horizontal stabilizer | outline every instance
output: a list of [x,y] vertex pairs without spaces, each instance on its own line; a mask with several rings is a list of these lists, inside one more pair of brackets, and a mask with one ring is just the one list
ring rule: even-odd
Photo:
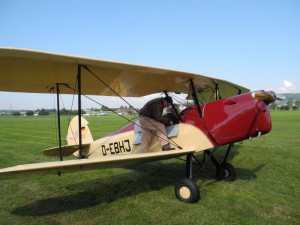
[[[66,145],[61,147],[62,151],[62,156],[69,156],[76,152],[77,151],[79,151],[79,146],[77,145]],[[60,148],[58,147],[53,147],[55,148],[50,148],[43,151],[44,155],[49,156],[60,156]],[[89,144],[85,144],[87,145],[83,145],[83,147],[89,146]]]
[[49,162],[30,164],[21,165],[0,169],[0,180],[10,179],[14,178],[23,177],[27,175],[42,174],[59,174],[78,171],[97,169],[101,169],[122,167],[137,164],[159,160],[162,160],[181,156],[190,154],[195,152],[195,150],[183,150],[166,151],[162,152],[155,152],[135,154],[121,155],[106,156],[97,158],[72,160],[62,161]]

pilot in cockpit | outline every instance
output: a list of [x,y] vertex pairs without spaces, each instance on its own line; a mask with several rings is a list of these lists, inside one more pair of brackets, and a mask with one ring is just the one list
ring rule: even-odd
[[170,106],[173,102],[172,98],[168,96],[163,98],[156,98],[147,102],[144,106],[140,111],[139,116],[139,121],[142,128],[141,131],[142,135],[141,148],[141,153],[149,152],[149,148],[152,138],[155,133],[159,140],[162,147],[162,151],[175,150],[175,148],[171,148],[166,131],[165,124],[169,124],[171,125],[174,123],[168,118],[163,116],[163,109]]

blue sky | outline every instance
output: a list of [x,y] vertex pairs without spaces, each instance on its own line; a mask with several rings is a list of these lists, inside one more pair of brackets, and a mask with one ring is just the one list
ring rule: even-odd
[[[75,0],[71,1],[45,0],[0,0],[0,46],[9,47],[16,47],[93,57],[105,59],[194,72],[227,80],[255,90],[262,89],[271,89],[279,93],[294,92],[300,92],[300,0],[249,1],[227,0],[194,1],[164,0]],[[45,95],[6,93],[0,92],[0,109],[48,108],[54,105],[50,101],[51,97]],[[116,98],[97,98],[108,106],[115,107],[124,104]],[[130,99],[133,105],[141,106],[144,100]],[[84,102],[84,107],[98,107],[90,103]],[[66,105],[69,101],[66,96]]]

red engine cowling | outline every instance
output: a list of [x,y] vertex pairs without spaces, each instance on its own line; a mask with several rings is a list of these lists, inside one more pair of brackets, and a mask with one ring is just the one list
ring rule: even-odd
[[270,115],[268,107],[264,101],[254,98],[250,92],[246,94],[240,95],[216,101],[205,104],[201,106],[203,118],[200,118],[196,108],[192,107],[187,110],[183,116],[185,122],[194,124],[202,130],[219,145],[223,145],[257,136],[259,133],[264,134],[269,132],[272,129]]

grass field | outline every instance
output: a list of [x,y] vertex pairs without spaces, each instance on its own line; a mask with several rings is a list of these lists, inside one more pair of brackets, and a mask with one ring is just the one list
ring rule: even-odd
[[[271,133],[253,141],[244,141],[242,145],[236,143],[228,161],[235,166],[237,171],[237,180],[233,182],[217,182],[213,171],[202,174],[202,178],[198,182],[201,192],[201,200],[196,204],[185,204],[176,199],[174,193],[174,185],[177,179],[183,178],[185,174],[185,163],[175,159],[150,163],[127,168],[83,172],[64,175],[60,177],[54,175],[27,177],[21,179],[1,181],[0,196],[0,224],[38,224],[152,224],[285,224],[300,224],[300,112],[281,111],[272,112],[273,126]],[[55,160],[42,155],[41,150],[57,145],[56,137],[55,118],[50,116],[42,117],[18,117],[0,116],[0,168],[21,164]],[[108,116],[88,118],[93,136],[97,138],[125,125],[126,121],[117,117]],[[67,121],[65,117],[62,122],[65,134]]]

